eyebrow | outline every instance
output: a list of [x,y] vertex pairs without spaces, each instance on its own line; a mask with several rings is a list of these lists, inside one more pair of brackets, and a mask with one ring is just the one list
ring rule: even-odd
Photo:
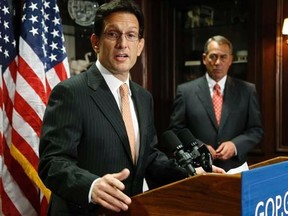
[[[104,29],[111,29],[109,28],[114,29],[115,29],[119,30],[119,26],[112,23],[113,24],[106,24],[104,27]],[[130,29],[134,29],[139,30],[139,27],[135,26],[131,26],[127,28]]]

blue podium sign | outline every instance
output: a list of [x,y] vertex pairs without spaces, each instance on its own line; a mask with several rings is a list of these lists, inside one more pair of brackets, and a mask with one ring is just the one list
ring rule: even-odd
[[247,171],[242,172],[242,189],[241,196],[242,212],[242,216],[281,216],[288,215],[288,161],[287,161],[274,164],[263,167],[257,168]]

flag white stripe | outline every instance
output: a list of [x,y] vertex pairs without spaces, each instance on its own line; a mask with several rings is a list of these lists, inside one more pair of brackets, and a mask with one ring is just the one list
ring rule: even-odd
[[[22,96],[24,100],[28,103],[37,114],[40,119],[42,119],[44,111],[46,106],[42,101],[38,94],[31,86],[22,76],[19,72],[17,75],[17,83],[16,90],[18,93],[18,94]],[[25,91],[24,91],[20,89],[25,89]]]
[[39,155],[38,151],[39,145],[39,138],[37,134],[29,124],[25,121],[23,119],[16,110],[14,110],[13,115],[13,124],[14,128],[18,133],[28,144],[33,150],[38,157]]
[[[55,74],[57,74],[54,68],[51,68],[50,70],[46,72],[46,74],[47,80],[51,88],[52,89],[61,81],[57,75]],[[63,67],[64,65],[65,71],[69,71],[69,68],[68,59],[69,58],[65,57],[62,63]],[[68,76],[69,78],[69,74],[68,72]]]
[[8,93],[9,97],[13,104],[14,101],[15,89],[15,83],[13,79],[12,78],[10,70],[6,70],[4,74],[3,75],[4,82],[7,88]]
[[33,71],[35,75],[36,74],[41,81],[43,85],[44,87],[45,85],[45,79],[44,66],[40,59],[39,59],[38,55],[36,55],[31,47],[26,42],[22,37],[20,37],[19,42],[21,48],[19,52],[20,55],[30,67]]
[[5,165],[4,164],[3,171],[3,176],[5,176],[5,178],[3,178],[4,189],[6,193],[14,204],[14,205],[21,214],[22,215],[33,216],[38,214],[30,203],[28,199],[24,196],[21,190],[18,185],[13,178]]

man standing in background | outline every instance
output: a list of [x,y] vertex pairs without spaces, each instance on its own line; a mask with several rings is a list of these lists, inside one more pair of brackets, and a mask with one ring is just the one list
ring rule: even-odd
[[215,36],[208,39],[204,47],[203,62],[206,67],[207,73],[203,76],[195,80],[179,85],[177,89],[177,95],[175,99],[169,128],[176,132],[184,128],[188,128],[199,142],[206,144],[213,158],[213,163],[227,171],[233,168],[242,166],[248,168],[247,163],[247,153],[252,149],[260,142],[263,136],[263,131],[261,117],[255,85],[244,81],[233,78],[227,75],[233,60],[233,50],[231,42],[226,38],[222,36]]

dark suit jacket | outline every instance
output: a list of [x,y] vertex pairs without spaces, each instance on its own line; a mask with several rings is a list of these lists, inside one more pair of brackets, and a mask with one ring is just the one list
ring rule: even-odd
[[263,138],[263,131],[257,95],[255,85],[247,82],[232,78],[228,76],[225,86],[222,112],[220,125],[218,127],[215,116],[211,97],[207,81],[205,75],[195,80],[179,85],[177,89],[177,95],[173,107],[173,111],[169,128],[177,132],[178,131],[183,128],[189,128],[194,136],[200,142],[212,145],[216,150],[220,143],[227,141],[232,141],[236,146],[238,155],[226,161],[215,160],[214,164],[223,168],[227,171],[232,168],[242,165],[247,159],[247,153]]
[[119,108],[103,77],[94,64],[88,71],[59,83],[52,91],[45,113],[40,141],[40,161],[38,171],[41,178],[45,184],[53,192],[50,204],[50,215],[93,215],[99,206],[92,204],[88,204],[88,193],[93,180],[108,173],[116,173],[127,167],[130,171],[130,176],[124,181],[126,194],[132,196],[142,192],[143,178],[151,179],[160,184],[166,184],[187,177],[187,173],[174,166],[174,161],[169,161],[165,155],[153,147],[157,142],[154,125],[153,114],[153,103],[151,94],[135,83],[130,82],[133,100],[135,104],[140,130],[140,146],[139,159],[135,167],[132,162],[128,138]]

